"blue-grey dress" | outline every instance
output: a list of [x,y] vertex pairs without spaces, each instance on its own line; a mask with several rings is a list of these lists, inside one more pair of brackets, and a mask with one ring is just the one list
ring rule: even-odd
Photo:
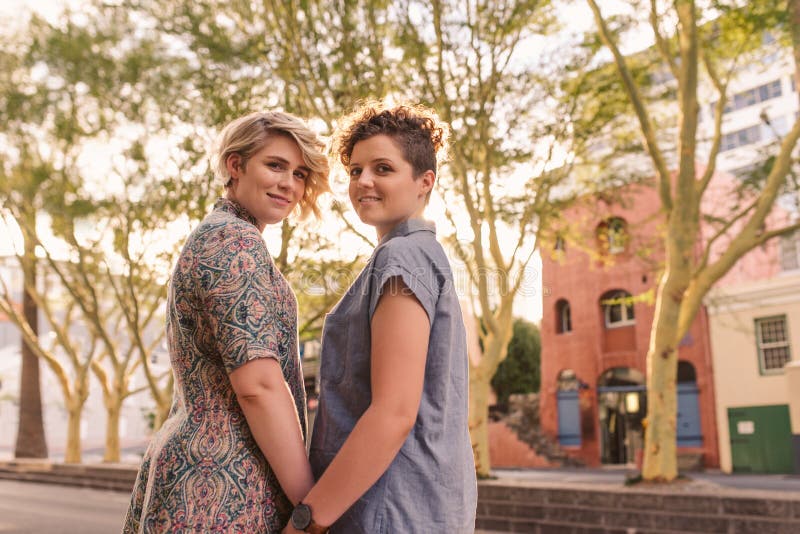
[[465,330],[449,262],[435,235],[434,224],[421,220],[413,219],[400,224],[382,239],[363,271],[325,320],[321,351],[321,391],[309,456],[315,477],[320,477],[370,404],[370,322],[385,282],[393,277],[400,276],[426,310],[431,326],[422,397],[415,425],[386,472],[332,527],[331,533],[465,533],[474,531],[477,491],[474,461],[468,429],[468,361]]

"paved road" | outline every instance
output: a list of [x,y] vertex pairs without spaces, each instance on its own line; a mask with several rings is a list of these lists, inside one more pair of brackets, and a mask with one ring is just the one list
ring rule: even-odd
[[24,482],[0,480],[0,534],[119,534],[130,497],[125,493]]

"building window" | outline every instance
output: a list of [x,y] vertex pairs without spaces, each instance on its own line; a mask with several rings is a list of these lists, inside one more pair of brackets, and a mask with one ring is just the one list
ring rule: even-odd
[[602,248],[610,254],[619,254],[625,252],[629,238],[626,221],[619,217],[611,217],[599,224],[597,230],[597,236]]
[[[734,94],[727,103],[722,113],[725,114],[782,96],[782,90],[781,79],[777,79],[762,85]],[[712,119],[714,117],[716,108],[717,102],[713,102],[710,107]]]
[[791,360],[791,355],[788,337],[788,332],[786,320],[786,316],[771,317],[756,319],[756,339],[760,365],[762,373],[778,372],[782,370],[785,364]]
[[566,244],[564,238],[560,236],[557,236],[555,241],[554,250],[561,252],[565,252],[566,250]]
[[725,134],[721,138],[720,152],[724,152],[730,150],[743,146],[756,143],[761,140],[762,128],[761,124],[757,124],[746,128]]
[[605,324],[606,328],[614,328],[631,325],[635,323],[635,319],[632,295],[625,291],[618,290],[607,293],[601,299],[601,304],[603,308]]
[[796,231],[792,233],[781,237],[780,242],[780,255],[781,269],[784,271],[790,271],[800,269],[800,231]]
[[568,301],[564,299],[559,299],[556,304],[556,314],[557,320],[556,331],[558,334],[572,332],[571,317],[571,309]]

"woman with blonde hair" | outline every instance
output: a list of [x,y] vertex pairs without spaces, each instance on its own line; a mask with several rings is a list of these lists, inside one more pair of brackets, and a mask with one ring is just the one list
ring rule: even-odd
[[292,509],[314,483],[306,455],[306,401],[297,343],[297,308],[295,296],[268,253],[262,234],[266,225],[280,223],[294,211],[318,214],[317,196],[328,189],[328,165],[321,142],[302,120],[284,112],[258,112],[236,119],[223,129],[215,155],[215,173],[226,193],[187,239],[171,278],[167,307],[167,339],[175,381],[175,394],[170,416],[151,441],[142,462],[123,529],[123,533],[200,532],[275,533],[285,527]]

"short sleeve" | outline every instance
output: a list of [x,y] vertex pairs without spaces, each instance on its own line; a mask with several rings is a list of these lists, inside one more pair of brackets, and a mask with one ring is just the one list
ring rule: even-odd
[[422,305],[429,319],[430,324],[433,325],[436,307],[439,295],[439,287],[434,264],[421,245],[405,238],[394,238],[387,243],[377,251],[373,266],[370,294],[369,311],[369,317],[371,321],[387,282],[394,277],[400,277],[404,283]]
[[206,293],[205,303],[214,343],[228,374],[252,359],[271,357],[280,360],[278,324],[276,314],[276,307],[279,297],[275,280],[271,272],[271,263],[262,237],[255,231],[228,229],[214,248],[216,252],[209,260],[219,271]]

